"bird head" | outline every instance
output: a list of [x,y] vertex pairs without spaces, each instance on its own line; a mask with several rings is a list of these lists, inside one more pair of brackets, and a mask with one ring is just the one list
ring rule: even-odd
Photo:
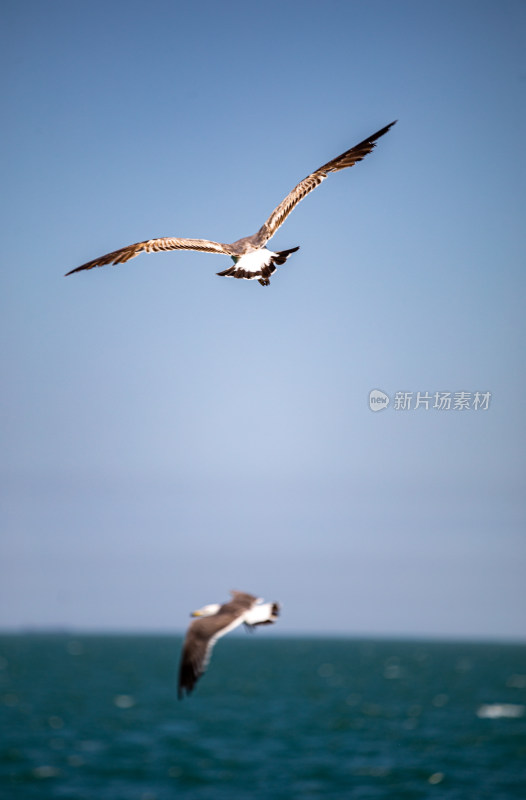
[[208,604],[201,608],[192,612],[191,615],[193,617],[207,617],[215,614],[219,611],[220,605],[218,604]]

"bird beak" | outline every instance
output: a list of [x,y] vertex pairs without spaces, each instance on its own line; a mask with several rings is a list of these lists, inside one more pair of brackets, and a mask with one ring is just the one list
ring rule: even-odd
[[202,612],[199,610],[195,610],[197,611],[193,611],[190,615],[192,617],[198,617],[202,616]]

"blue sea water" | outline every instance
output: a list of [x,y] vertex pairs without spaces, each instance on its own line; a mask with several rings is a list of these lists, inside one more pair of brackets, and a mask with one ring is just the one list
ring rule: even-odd
[[192,800],[379,799],[504,800],[526,797],[526,646],[520,645],[252,636],[231,636],[217,644],[209,670],[188,699],[176,700],[176,675],[181,639],[168,636],[29,635],[0,635],[0,707],[2,738],[0,749],[0,798],[12,800],[96,800],[166,800],[177,797]]

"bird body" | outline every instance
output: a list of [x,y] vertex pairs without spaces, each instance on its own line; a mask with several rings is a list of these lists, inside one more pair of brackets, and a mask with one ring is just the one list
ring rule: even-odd
[[143,252],[149,253],[170,250],[188,250],[229,255],[234,262],[234,266],[217,273],[220,276],[251,280],[258,280],[261,285],[269,285],[271,276],[279,266],[285,263],[290,254],[297,251],[299,247],[275,252],[267,249],[266,245],[298,203],[324,180],[329,174],[351,166],[364,158],[375,146],[376,140],[385,134],[396,122],[393,122],[358,144],[320,167],[301,181],[274,210],[270,216],[256,233],[229,244],[203,239],[188,239],[169,237],[145,240],[114,251],[84,264],[70,271],[67,275],[101,266],[124,263]]

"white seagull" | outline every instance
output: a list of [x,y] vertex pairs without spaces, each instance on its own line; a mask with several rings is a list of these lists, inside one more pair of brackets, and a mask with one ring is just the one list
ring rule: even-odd
[[217,639],[244,623],[250,629],[257,625],[274,623],[279,615],[280,608],[278,603],[264,603],[262,599],[247,593],[231,591],[232,600],[223,604],[209,604],[191,614],[197,618],[189,627],[184,642],[179,671],[178,692],[179,699],[192,691],[197,681],[204,673],[210,658],[212,649]]
[[257,280],[263,286],[269,285],[271,275],[276,271],[276,265],[283,265],[290,254],[298,250],[299,246],[281,251],[271,251],[265,246],[298,203],[324,180],[328,174],[352,166],[373,150],[376,140],[382,136],[394,125],[395,121],[322,166],[303,179],[274,210],[270,216],[257,233],[228,244],[202,239],[189,239],[168,237],[145,240],[109,253],[86,263],[70,271],[67,275],[101,266],[124,263],[143,252],[156,252],[166,250],[190,250],[228,255],[232,258],[234,265],[216,274],[240,279]]

